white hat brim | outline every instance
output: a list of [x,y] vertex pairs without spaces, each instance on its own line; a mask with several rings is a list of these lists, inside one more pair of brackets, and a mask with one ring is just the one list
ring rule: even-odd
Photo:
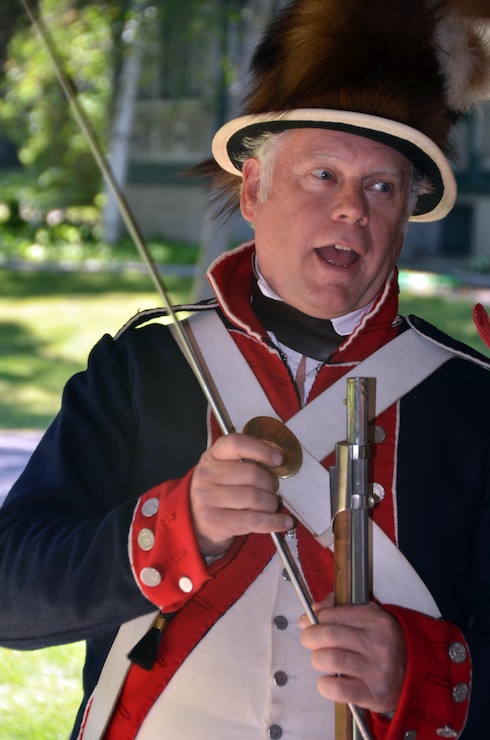
[[406,155],[418,169],[430,176],[434,184],[434,191],[419,197],[416,210],[409,220],[419,222],[434,221],[445,217],[453,208],[457,193],[456,181],[450,165],[442,150],[427,136],[414,128],[390,119],[354,112],[315,108],[311,109],[304,108],[284,112],[242,116],[229,121],[220,128],[214,137],[212,144],[212,153],[217,163],[226,171],[238,176],[242,175],[237,156],[247,151],[242,142],[248,137],[254,136],[266,131],[277,132],[292,128],[326,128],[364,136],[378,141],[392,147]]

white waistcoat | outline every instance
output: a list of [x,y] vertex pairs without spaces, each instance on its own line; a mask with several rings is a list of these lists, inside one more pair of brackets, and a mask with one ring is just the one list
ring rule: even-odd
[[[180,667],[146,718],[137,736],[139,740],[266,740],[269,736],[287,739],[329,740],[334,738],[333,703],[321,697],[316,688],[317,674],[310,665],[311,652],[301,646],[298,622],[302,609],[291,583],[283,577],[283,565],[276,554],[266,568],[244,594],[217,622]],[[271,626],[267,629],[254,630],[255,623]],[[288,538],[290,545],[295,545],[295,541]]]

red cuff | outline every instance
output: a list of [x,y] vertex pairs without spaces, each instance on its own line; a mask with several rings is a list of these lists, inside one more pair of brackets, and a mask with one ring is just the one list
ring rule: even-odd
[[141,497],[135,510],[129,538],[129,551],[131,564],[134,576],[144,596],[166,613],[175,611],[194,595],[211,576],[207,566],[199,550],[193,526],[189,502],[189,486],[193,470],[183,478],[166,482],[152,489]]
[[406,643],[406,674],[396,713],[391,721],[383,716],[371,714],[370,721],[373,736],[378,739],[395,740],[405,737],[415,737],[419,740],[437,737],[457,738],[463,730],[468,713],[471,682],[471,660],[468,646],[460,629],[450,622],[439,620],[399,606],[388,605],[383,607],[401,623]]

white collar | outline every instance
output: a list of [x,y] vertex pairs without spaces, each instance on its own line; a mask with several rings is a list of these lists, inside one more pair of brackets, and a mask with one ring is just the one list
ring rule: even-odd
[[[364,315],[370,310],[376,298],[365,306],[338,318],[331,319],[333,327],[337,333],[342,336],[347,336],[351,334],[360,323]],[[257,277],[257,284],[262,293],[267,297],[274,300],[284,301],[271,287],[260,271],[256,255],[255,257],[255,269]]]

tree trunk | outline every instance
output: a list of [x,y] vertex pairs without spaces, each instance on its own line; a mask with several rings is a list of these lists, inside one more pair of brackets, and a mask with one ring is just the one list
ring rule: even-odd
[[[122,42],[126,47],[119,80],[114,119],[110,140],[109,153],[109,159],[114,179],[122,192],[126,185],[131,135],[134,117],[134,113],[141,70],[141,61],[143,49],[143,43],[141,31],[142,19],[142,12],[147,3],[143,0],[137,1],[132,5],[131,23],[125,26]],[[114,244],[121,236],[122,222],[117,203],[111,189],[106,186],[106,203],[102,217],[104,240],[109,244]]]
[[[247,84],[248,70],[252,55],[266,25],[285,0],[249,0],[244,6],[241,14],[244,25],[243,42],[238,49],[228,49],[230,56],[238,59],[236,80],[225,93],[224,119],[229,120],[238,115],[240,101]],[[209,206],[205,214],[200,243],[200,258],[193,288],[193,300],[199,300],[211,296],[211,290],[206,280],[206,272],[211,262],[230,246],[232,230],[238,216],[234,216],[226,220],[213,218],[214,207]],[[218,126],[223,124],[225,120],[220,120]]]

